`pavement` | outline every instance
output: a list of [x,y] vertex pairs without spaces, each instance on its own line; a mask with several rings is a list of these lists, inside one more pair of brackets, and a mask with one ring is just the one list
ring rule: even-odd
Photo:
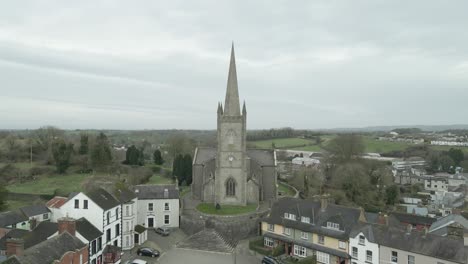
[[[157,234],[152,230],[148,230],[148,240],[144,244],[129,251],[125,251],[122,257],[122,263],[126,263],[127,260],[138,258],[146,261],[150,264],[162,263],[165,264],[182,264],[186,263],[195,264],[212,264],[227,263],[256,264],[260,263],[262,256],[258,255],[252,254],[248,248],[248,241],[246,240],[239,242],[236,248],[229,248],[229,245],[225,245],[219,236],[211,230],[206,230],[189,237],[183,233],[180,229],[174,229],[168,237],[163,237]],[[162,255],[158,258],[153,258],[140,256],[136,256],[136,252],[139,247],[151,247],[159,250]],[[212,252],[213,242],[220,243],[220,247],[214,247]],[[209,240],[214,239],[214,241]]]

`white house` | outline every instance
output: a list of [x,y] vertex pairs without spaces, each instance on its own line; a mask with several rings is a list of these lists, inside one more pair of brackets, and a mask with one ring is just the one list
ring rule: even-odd
[[444,177],[429,177],[425,179],[424,186],[425,190],[434,191],[448,191],[448,179]]
[[350,233],[349,246],[349,254],[351,257],[351,264],[364,264],[379,263],[379,247],[378,242],[375,240],[373,228],[374,229],[373,225],[360,223],[352,229]]
[[[128,250],[134,247],[136,241],[138,245],[139,244],[147,240],[143,237],[137,232],[135,232],[135,227],[137,224],[137,204],[138,200],[135,194],[131,191],[122,189],[118,191],[117,195],[116,195],[122,204],[122,250]],[[141,231],[146,232],[146,229]]]
[[137,223],[147,228],[168,227],[172,228],[175,227],[179,227],[179,189],[174,185],[138,185],[133,188],[134,192],[138,199],[137,218]]
[[[77,219],[84,217],[94,226],[100,231],[104,233],[102,248],[103,248],[107,245],[121,246],[121,206],[120,202],[109,193],[102,189],[98,189],[86,194],[82,192],[71,194],[67,201],[60,206],[60,212],[58,215],[61,217],[65,216]],[[54,216],[53,219],[58,219],[59,217]]]

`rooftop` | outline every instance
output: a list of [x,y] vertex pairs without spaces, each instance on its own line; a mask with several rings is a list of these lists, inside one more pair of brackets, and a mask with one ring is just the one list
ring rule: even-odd
[[[137,185],[133,187],[135,194],[138,198],[139,199],[179,199],[179,192],[178,187],[177,189],[175,185]],[[167,190],[167,196],[165,196],[165,190]]]

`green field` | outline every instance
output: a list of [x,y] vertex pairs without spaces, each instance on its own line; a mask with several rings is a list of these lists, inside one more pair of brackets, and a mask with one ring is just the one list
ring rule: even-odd
[[68,193],[77,191],[81,191],[81,185],[85,179],[91,176],[91,174],[81,174],[73,173],[75,174],[61,175],[47,176],[41,177],[36,180],[23,183],[17,183],[10,185],[6,187],[10,192],[22,193],[39,194],[45,194],[52,195],[56,189],[60,189],[61,193]]
[[303,146],[314,145],[315,143],[316,142],[307,139],[297,138],[282,138],[280,139],[272,139],[266,140],[254,141],[248,142],[255,145],[255,147],[260,148],[267,149],[271,149],[274,142],[275,148],[285,148],[292,147],[290,148]]
[[402,151],[406,149],[407,147],[411,146],[415,146],[415,144],[411,144],[407,143],[399,142],[381,141],[370,137],[363,137],[363,141],[365,145],[365,152],[378,153],[384,153],[394,151]]
[[296,194],[294,190],[288,186],[281,182],[279,182],[278,187],[278,191],[282,193],[282,196],[294,196]]
[[149,180],[147,184],[171,184],[173,183],[172,179],[168,178],[158,174],[153,174],[153,175]]
[[198,210],[203,213],[215,215],[234,215],[243,214],[251,212],[253,212],[256,210],[257,206],[256,204],[250,204],[246,206],[237,206],[223,205],[220,210],[216,210],[215,206],[213,204],[209,203],[202,203],[197,206],[197,210]]
[[17,209],[21,207],[27,206],[32,204],[34,201],[15,200],[14,200],[7,200],[7,210],[13,210]]

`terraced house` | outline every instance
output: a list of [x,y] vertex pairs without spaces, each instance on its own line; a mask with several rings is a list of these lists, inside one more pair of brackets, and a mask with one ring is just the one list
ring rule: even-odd
[[339,206],[328,202],[328,198],[324,197],[320,201],[302,200],[291,198],[285,198],[281,199],[273,205],[270,215],[262,220],[261,228],[265,246],[273,248],[279,246],[284,247],[286,254],[300,258],[316,255],[318,263],[336,263],[345,264],[350,263],[349,248],[349,234],[354,225],[360,222],[365,222],[365,218],[364,211],[354,208]]

